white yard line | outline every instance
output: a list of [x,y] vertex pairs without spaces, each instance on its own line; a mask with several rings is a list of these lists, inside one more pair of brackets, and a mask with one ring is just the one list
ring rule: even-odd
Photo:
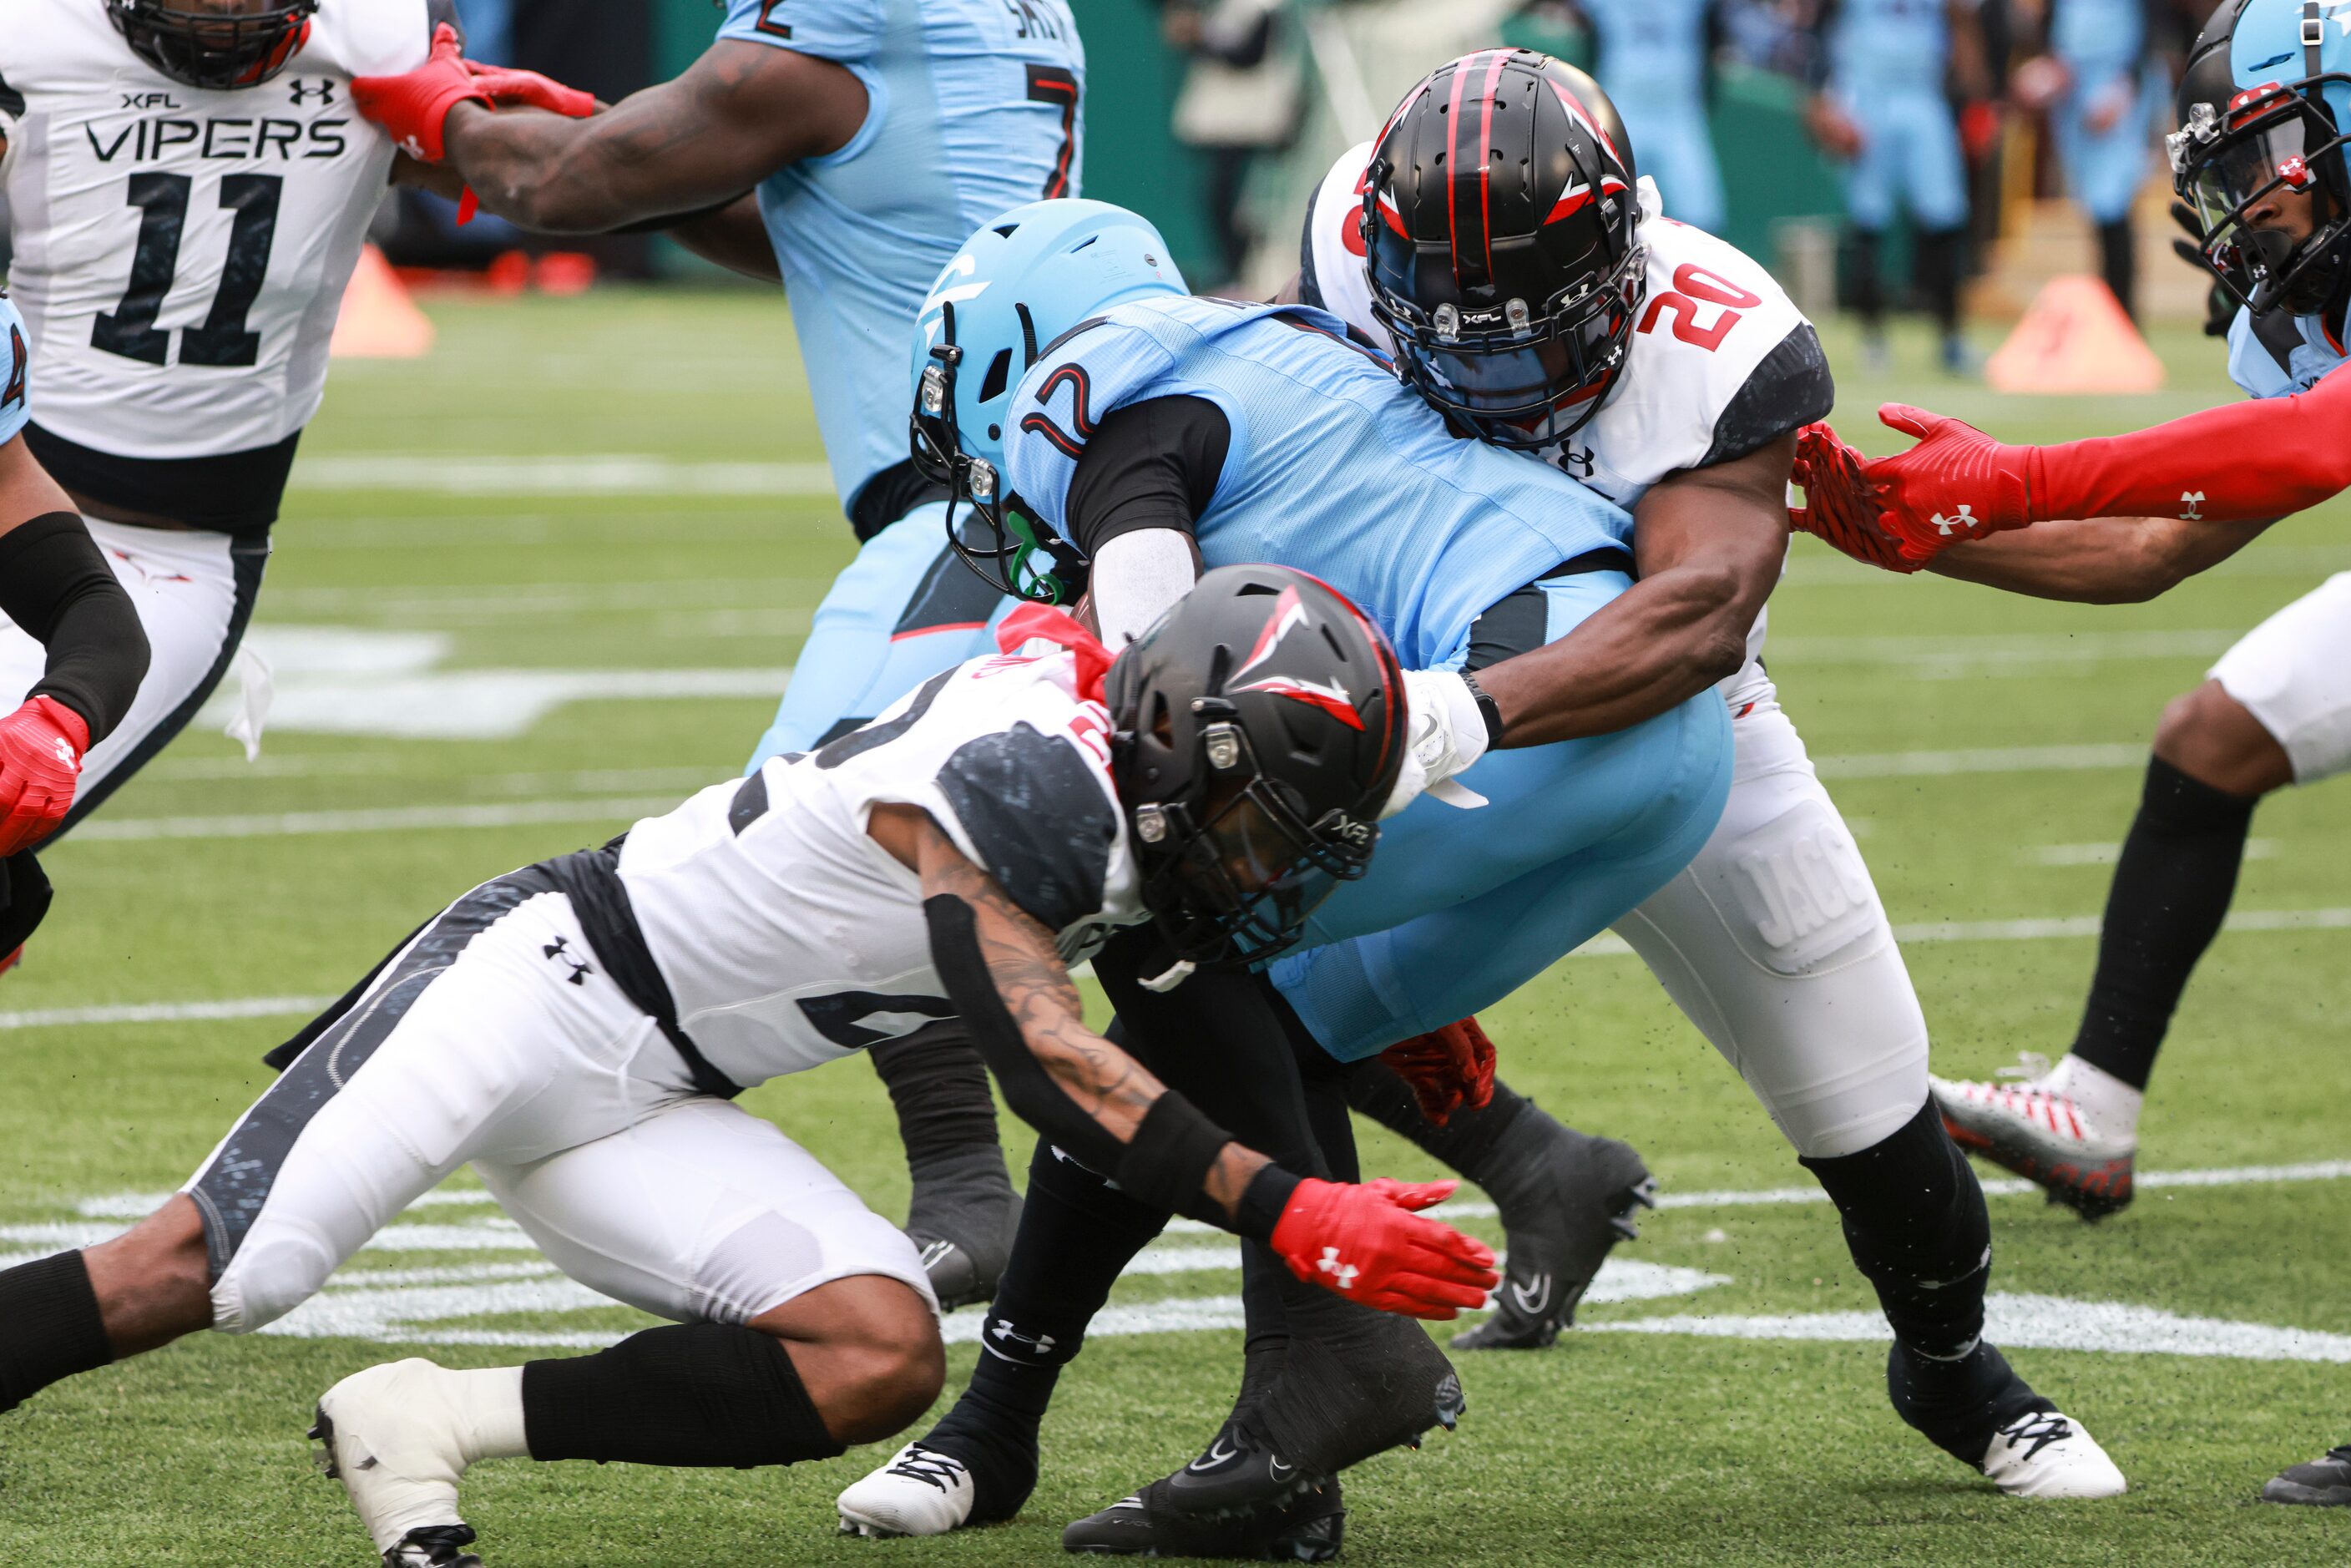
[[1969,633],[1904,636],[1793,636],[1771,638],[1763,655],[1770,664],[1896,666],[1909,675],[1930,677],[1995,671],[2019,674],[2042,672],[2055,667],[2113,661],[2165,660],[2217,655],[2242,638],[2244,630],[2239,628],[2062,633]]
[[1911,751],[1813,758],[1814,767],[1823,779],[1857,779],[1945,776],[1980,773],[2133,769],[2144,769],[2148,757],[2148,744],[2142,742]]
[[78,828],[68,843],[94,841],[146,841],[164,840],[215,840],[501,827],[551,823],[624,821],[673,810],[680,801],[674,796],[427,806],[321,811],[92,820]]

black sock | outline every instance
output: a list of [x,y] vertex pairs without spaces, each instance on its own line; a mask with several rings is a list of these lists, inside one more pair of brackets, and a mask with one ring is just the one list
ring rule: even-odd
[[1904,1421],[1961,1461],[1980,1468],[1995,1433],[2026,1414],[2057,1407],[2016,1375],[1994,1345],[1980,1341],[1969,1355],[1952,1363],[1916,1355],[1898,1343],[1889,1348],[1887,1376],[1890,1400]]
[[83,1255],[76,1249],[0,1270],[0,1412],[10,1411],[39,1390],[72,1375],[108,1364],[114,1359]]
[[1852,303],[1866,334],[1875,338],[1883,332],[1885,306],[1884,287],[1881,275],[1880,235],[1869,230],[1856,229],[1852,234]]
[[1949,1138],[1931,1098],[1912,1120],[1877,1145],[1846,1156],[1802,1159],[1836,1205],[1853,1260],[1875,1288],[1898,1343],[1914,1354],[1949,1364],[1965,1358],[1980,1341],[1991,1255],[1989,1218],[1980,1186],[1969,1163]]
[[1018,1201],[1008,1178],[986,1067],[959,1020],[947,1019],[870,1049],[867,1054],[891,1093],[914,1186],[906,1231],[925,1240],[944,1239],[962,1248],[990,1275],[1000,1264]]
[[644,1330],[594,1355],[530,1362],[523,1369],[522,1388],[527,1439],[534,1459],[584,1459],[688,1467],[747,1468],[834,1457],[845,1450],[831,1437],[781,1343],[747,1327],[704,1322]]
[[1919,230],[1915,236],[1915,276],[1925,305],[1946,340],[1955,336],[1959,329],[1959,291],[1961,257],[1966,236],[1964,227],[1946,230]]
[[1007,1519],[1018,1511],[1035,1484],[1039,1427],[1063,1365],[1079,1354],[1088,1326],[1127,1262],[1163,1228],[1167,1216],[1125,1197],[1096,1174],[1065,1159],[1040,1140],[1032,1161],[1021,1223],[983,1333],[981,1353],[965,1393],[922,1442],[962,1461],[974,1476],[976,1520]]
[[2135,231],[2127,218],[2097,225],[2102,277],[2127,315],[2136,320],[2136,257]]
[[1515,1173],[1521,1163],[1512,1157],[1512,1133],[1529,1113],[1551,1121],[1532,1102],[1497,1081],[1490,1103],[1481,1109],[1458,1108],[1441,1127],[1424,1117],[1410,1085],[1374,1057],[1349,1066],[1344,1078],[1347,1098],[1355,1110],[1399,1134],[1489,1192]]
[[2204,785],[2158,757],[2150,758],[2141,805],[2123,846],[2104,917],[2096,971],[2073,1053],[2131,1085],[2144,1091],[2179,999],[2193,968],[2221,926],[2233,894],[2255,801]]

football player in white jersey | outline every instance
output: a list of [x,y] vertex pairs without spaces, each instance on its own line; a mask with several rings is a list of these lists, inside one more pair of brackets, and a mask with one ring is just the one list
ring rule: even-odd
[[[0,75],[0,173],[13,223],[12,285],[40,384],[23,442],[64,490],[136,607],[153,655],[130,708],[81,760],[80,787],[59,831],[69,831],[185,727],[226,671],[250,619],[297,443],[319,403],[340,297],[396,162],[392,143],[353,110],[350,77],[410,66],[425,55],[428,0],[14,0]],[[0,691],[23,692],[41,676],[43,650],[14,614],[0,633]]]
[[[1929,1104],[1924,1019],[1868,874],[1760,664],[1761,608],[1787,551],[1787,491],[1799,431],[1834,395],[1814,331],[1761,267],[1703,232],[1659,219],[1604,93],[1584,74],[1531,53],[1490,49],[1447,65],[1414,89],[1379,139],[1343,158],[1319,191],[1294,294],[1339,316],[1359,342],[1395,346],[1405,379],[1465,430],[1589,482],[1634,514],[1635,586],[1547,646],[1541,595],[1505,600],[1479,622],[1468,664],[1489,698],[1438,727],[1516,740],[1614,734],[1719,685],[1733,714],[1734,776],[1723,818],[1689,867],[1616,926],[1743,1077],[1840,1208],[1849,1246],[1895,1327],[1888,1394],[1904,1420],[2012,1496],[2113,1496],[2126,1483],[2102,1449],[1980,1339],[1991,1234],[1980,1184]],[[1615,1166],[1499,1084],[1485,1109],[1457,1105],[1441,1129],[1417,1113],[1415,1094],[1376,1061],[1347,1071],[1350,1099],[1508,1198],[1511,1277],[1494,1331],[1468,1343],[1547,1343],[1604,1252]],[[992,1358],[952,1413],[912,1448],[841,1495],[844,1520],[889,1505],[908,1532],[938,1533],[1017,1508],[973,1464],[1018,1447],[1034,1475],[1035,1424]],[[1328,1477],[1284,1505],[1217,1520],[1176,1508],[1163,1481],[1068,1527],[1065,1546],[1103,1553],[1329,1556],[1339,1548],[1340,1488]],[[1089,590],[1106,636],[1142,623],[1192,568],[1191,541],[1167,527],[1120,533],[1093,553]],[[1184,473],[1180,432],[1129,470]],[[1222,1437],[1189,1469],[1213,1472],[1237,1446]],[[1252,1301],[1251,1345],[1282,1337]],[[1071,1295],[1074,1270],[1059,1255],[1051,1276]],[[1040,1413],[1050,1385],[1041,1371],[1028,1396]],[[1454,176],[1492,160],[1512,175]]]
[[[2090,1438],[2017,1379],[1980,1334],[1990,1239],[1980,1186],[1929,1105],[1925,1018],[1864,862],[1763,668],[1764,614],[1739,632],[1738,671],[1719,684],[1733,717],[1735,782],[1720,824],[1689,867],[1616,927],[1695,1024],[1742,1075],[1839,1208],[1856,1263],[1877,1289],[1896,1336],[1889,1388],[1905,1419],[2013,1492],[2105,1495],[2124,1480]],[[1469,218],[1452,229],[1438,204],[1458,190],[1415,180],[1408,122],[1426,93],[1410,100],[1380,141],[1346,153],[1322,183],[1306,228],[1299,294],[1398,350],[1400,369],[1428,396],[1487,436],[1562,467],[1635,512],[1642,590],[1691,580],[1613,648],[1592,648],[1596,693],[1603,671],[1679,670],[1701,680],[1735,598],[1720,588],[1753,535],[1782,527],[1797,430],[1834,400],[1830,373],[1814,331],[1765,270],[1723,240],[1660,216],[1652,181],[1618,194],[1637,211],[1614,256],[1625,264],[1601,286],[1631,301],[1620,350],[1562,367],[1562,337],[1530,349],[1544,323],[1478,319],[1448,299],[1448,251],[1485,238]],[[1495,1103],[1434,1127],[1370,1065],[1350,1074],[1353,1103],[1444,1158],[1471,1155],[1473,1180],[1530,1169],[1541,1140],[1572,1136],[1498,1084]],[[1538,1212],[1510,1226],[1511,1287],[1469,1345],[1546,1343],[1561,1312],[1516,1260],[1556,1253]],[[1554,63],[1573,95],[1592,106],[1632,168],[1630,149],[1596,85]],[[1524,246],[1527,223],[1492,214],[1492,254]],[[2031,1427],[2034,1454],[1981,1418],[1996,1405],[2002,1427]],[[1604,257],[1555,270],[1562,280],[1604,267]],[[1480,1135],[1496,1117],[1516,1124],[1501,1136]],[[1540,1244],[1521,1249],[1519,1224]]]
[[296,1040],[291,1063],[179,1194],[122,1239],[0,1271],[0,1410],[60,1379],[206,1328],[250,1333],[298,1308],[366,1238],[464,1163],[571,1277],[671,1321],[595,1355],[457,1373],[416,1359],[362,1371],[323,1395],[315,1431],[389,1568],[478,1568],[455,1489],[467,1465],[491,1456],[727,1467],[794,1462],[890,1436],[929,1406],[945,1373],[934,1295],[914,1246],[771,1124],[727,1103],[741,1087],[823,1065],[950,1014],[965,1017],[1016,1112],[1132,1191],[1271,1246],[1301,1279],[1403,1314],[1446,1319],[1496,1282],[1486,1247],[1416,1213],[1453,1188],[1301,1179],[1219,1124],[1266,1086],[1236,1079],[1205,1040],[1151,1070],[1088,1029],[1066,967],[1118,928],[1155,919],[1172,945],[1207,964],[1294,942],[1322,894],[1367,868],[1405,749],[1404,683],[1384,637],[1344,599],[1301,572],[1238,566],[1214,575],[1117,663],[1068,615],[1036,606],[1006,624],[1000,653],[941,673],[863,730],[706,789],[613,843],[497,877],[453,903]]
[[30,674],[20,706],[0,719],[0,972],[13,966],[49,904],[49,888],[31,851],[57,829],[72,807],[84,756],[105,738],[131,706],[149,664],[149,646],[135,609],[61,491],[32,455],[24,435],[30,401],[31,355],[21,319],[5,292],[0,290],[0,614],[6,615],[5,640],[22,643]]

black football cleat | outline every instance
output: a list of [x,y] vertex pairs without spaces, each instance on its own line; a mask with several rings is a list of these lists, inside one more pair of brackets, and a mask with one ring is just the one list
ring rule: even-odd
[[1458,1351],[1506,1349],[1540,1350],[1552,1345],[1615,1244],[1637,1237],[1635,1218],[1642,1207],[1654,1207],[1657,1184],[1636,1152],[1625,1143],[1578,1132],[1544,1117],[1527,1116],[1519,1124],[1538,1144],[1525,1151],[1518,1176],[1491,1185],[1506,1232],[1505,1279],[1494,1296],[1494,1312],[1485,1322],[1454,1334],[1449,1346]]
[[482,1558],[465,1549],[475,1540],[475,1533],[469,1526],[458,1525],[415,1529],[382,1554],[382,1568],[484,1568]]
[[1169,1499],[1169,1481],[1163,1480],[1064,1529],[1063,1549],[1080,1554],[1206,1558],[1236,1561],[1322,1563],[1337,1558],[1343,1545],[1345,1513],[1339,1482],[1333,1479],[1309,1487],[1281,1506],[1213,1519],[1187,1512]]
[[2264,1501],[2307,1506],[2351,1507],[2351,1444],[2333,1449],[2323,1458],[2290,1468],[2265,1484],[2261,1494]]

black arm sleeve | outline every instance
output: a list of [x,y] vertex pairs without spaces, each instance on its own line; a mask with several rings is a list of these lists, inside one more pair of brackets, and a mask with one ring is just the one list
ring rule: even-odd
[[69,707],[87,722],[92,746],[106,737],[127,713],[148,668],[151,649],[134,606],[76,514],[59,512],[37,516],[0,536],[0,612],[43,644],[47,654],[44,676],[26,695],[47,695]]
[[1761,361],[1717,421],[1713,444],[1696,467],[1708,467],[1752,454],[1812,422],[1826,418],[1835,401],[1833,374],[1815,330],[1809,323],[1800,323]]
[[1091,557],[1113,537],[1144,528],[1174,528],[1188,533],[1212,500],[1229,450],[1231,427],[1222,411],[1206,399],[1173,395],[1123,406],[1103,418],[1079,457],[1068,491],[1063,532]]

